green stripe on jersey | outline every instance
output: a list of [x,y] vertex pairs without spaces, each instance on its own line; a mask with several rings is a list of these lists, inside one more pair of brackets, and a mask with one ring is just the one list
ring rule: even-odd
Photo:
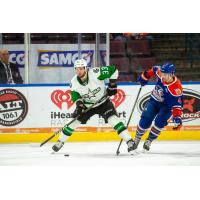
[[81,96],[78,92],[74,91],[69,92],[71,93],[71,97],[73,102],[74,102],[81,98]]

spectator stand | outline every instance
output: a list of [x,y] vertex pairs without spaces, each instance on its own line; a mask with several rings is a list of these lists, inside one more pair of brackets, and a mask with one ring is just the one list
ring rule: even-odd
[[116,39],[112,39],[110,42],[110,64],[115,64],[118,68],[120,72],[119,81],[137,81],[138,75],[145,67],[153,66],[156,62],[154,57],[152,57],[151,49],[151,45],[149,41],[144,37],[136,39],[128,36],[126,40],[124,40],[124,36],[127,34],[123,35],[116,35],[115,33],[115,37],[110,37],[113,38],[118,38]]

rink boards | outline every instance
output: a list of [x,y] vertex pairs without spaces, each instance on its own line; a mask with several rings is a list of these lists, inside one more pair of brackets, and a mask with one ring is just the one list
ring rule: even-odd
[[[119,141],[120,139],[116,132],[96,132],[98,133],[90,132],[76,132],[69,138],[68,142],[91,141]],[[40,133],[22,134],[18,134],[15,133],[11,134],[1,134],[0,137],[0,143],[18,143],[37,142],[42,142],[52,135],[52,133]],[[158,138],[158,140],[200,140],[200,131],[163,131],[161,135]],[[58,137],[59,136],[55,136],[50,142],[54,142],[57,141]],[[135,132],[130,132],[132,136],[135,136]],[[143,138],[143,141],[147,136],[147,132]]]
[[[75,108],[70,96],[70,89],[68,84],[50,84],[46,85],[31,84],[27,85],[18,85],[8,86],[4,85],[0,86],[0,143],[19,142],[41,142],[50,136],[53,132],[58,130],[66,124],[71,119],[71,115]],[[172,131],[173,122],[172,124],[170,120],[168,125],[159,137],[159,140],[200,140],[200,82],[197,83],[187,83],[183,84],[184,92],[183,126],[181,131]],[[108,141],[119,140],[118,136],[110,126],[106,125],[103,119],[98,116],[94,116],[89,120],[87,124],[80,127],[77,130],[72,136],[69,141]],[[117,110],[120,118],[125,124],[128,120],[140,86],[132,83],[123,84],[119,84],[117,95],[111,98],[111,99]],[[143,87],[130,122],[129,131],[134,135],[137,124],[139,121],[141,113],[145,105],[154,86],[153,84],[146,85],[148,86]],[[56,137],[52,140],[52,141],[56,141]]]

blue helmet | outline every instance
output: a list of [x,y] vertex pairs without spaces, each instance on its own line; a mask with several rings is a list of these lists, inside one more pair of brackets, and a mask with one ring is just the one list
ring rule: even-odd
[[173,74],[175,71],[175,65],[172,63],[167,62],[169,63],[165,63],[160,67],[160,71],[163,73],[169,73]]

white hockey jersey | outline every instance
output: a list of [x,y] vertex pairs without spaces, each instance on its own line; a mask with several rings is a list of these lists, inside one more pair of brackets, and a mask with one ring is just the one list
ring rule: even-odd
[[117,79],[118,77],[118,71],[115,66],[102,66],[104,67],[93,68],[88,70],[87,79],[85,82],[82,82],[80,78],[76,75],[72,78],[71,83],[71,97],[73,102],[77,101],[78,99],[82,99],[84,103],[87,107],[101,99],[106,93],[105,79]]

